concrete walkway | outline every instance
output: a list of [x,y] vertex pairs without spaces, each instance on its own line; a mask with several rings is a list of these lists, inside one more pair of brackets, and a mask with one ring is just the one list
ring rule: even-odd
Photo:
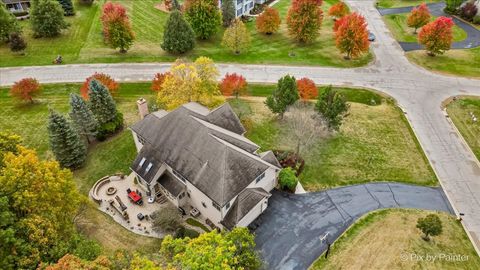
[[[451,17],[456,25],[464,30],[467,34],[467,38],[461,41],[453,42],[451,48],[454,49],[468,49],[478,47],[480,46],[480,30],[465,22],[455,17],[453,17],[443,11],[445,7],[445,3],[437,3],[427,4],[432,15],[436,16],[440,16]],[[380,8],[379,12],[382,16],[387,15],[397,14],[404,13],[410,13],[414,6],[408,7],[392,8],[384,9]],[[422,50],[423,46],[416,42],[398,42],[404,51]]]
[[[463,224],[478,253],[480,230],[480,170],[475,157],[464,142],[460,139],[442,111],[442,102],[454,95],[480,95],[480,80],[447,76],[432,73],[410,63],[399,45],[390,34],[372,0],[357,1],[353,0],[346,0],[353,10],[357,11],[366,17],[370,30],[376,34],[377,41],[372,44],[371,49],[375,55],[375,61],[367,67],[348,69],[306,66],[249,65],[235,64],[218,64],[221,74],[236,72],[245,76],[249,82],[276,83],[278,79],[286,74],[290,74],[299,78],[308,76],[318,84],[330,84],[342,86],[353,86],[370,88],[387,93],[394,98],[405,111],[406,116],[440,181],[445,192],[456,212],[464,213]],[[0,69],[0,85],[10,85],[22,78],[35,77],[42,83],[67,82],[81,82],[96,71],[108,73],[119,81],[151,81],[155,73],[167,70],[171,63],[130,64],[98,64],[4,68]]]
[[414,208],[443,211],[453,213],[451,208],[441,188],[433,188],[393,183],[374,183],[350,186],[319,192],[303,194],[289,194],[278,191],[274,191],[272,196],[269,200],[269,206],[266,210],[255,222],[259,227],[255,230],[257,247],[266,264],[266,269],[305,270],[326,250],[326,243],[321,243],[320,238],[328,232],[328,240],[331,244],[354,222],[368,212],[384,208]]

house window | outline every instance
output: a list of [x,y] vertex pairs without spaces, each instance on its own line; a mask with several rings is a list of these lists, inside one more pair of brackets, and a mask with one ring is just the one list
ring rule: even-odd
[[237,0],[237,5],[238,5],[242,4],[243,0]]
[[243,15],[242,14],[242,8],[239,8],[237,11],[237,16]]
[[256,183],[260,182],[265,176],[265,172],[262,173],[262,174],[258,176],[255,180]]
[[229,201],[226,205],[226,206],[227,211],[230,207],[230,203]]
[[190,198],[191,196],[189,192],[187,192],[187,197]]
[[219,212],[221,208],[216,202],[215,202],[212,201],[212,206],[218,210]]
[[254,5],[252,1],[249,5],[250,8],[253,8],[253,4]]
[[137,136],[138,140],[140,143],[140,144],[144,145],[146,142],[144,138],[138,135]]
[[207,208],[207,204],[206,206],[205,202],[201,202],[201,203],[204,208]]

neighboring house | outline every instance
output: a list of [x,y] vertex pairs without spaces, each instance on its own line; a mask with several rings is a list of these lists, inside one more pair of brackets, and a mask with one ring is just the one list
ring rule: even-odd
[[198,103],[190,102],[171,112],[159,111],[149,114],[131,127],[138,154],[131,167],[140,183],[153,194],[163,193],[173,204],[189,213],[192,208],[198,209],[200,213],[217,227],[231,229],[237,226],[246,227],[267,208],[271,190],[276,186],[280,166],[274,154],[270,151],[257,154],[258,146],[243,136],[246,131],[228,103],[211,111]]
[[236,17],[244,16],[245,15],[249,15],[251,10],[253,9],[255,4],[262,4],[266,2],[266,0],[219,0],[219,5],[221,8],[222,2],[227,1],[233,1],[235,6],[235,13]]
[[30,0],[0,0],[3,1],[6,5],[7,9],[14,13],[17,12],[28,12],[30,8]]

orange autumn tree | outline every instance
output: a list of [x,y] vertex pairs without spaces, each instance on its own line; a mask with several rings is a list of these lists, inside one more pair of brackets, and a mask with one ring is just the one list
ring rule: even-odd
[[441,16],[434,21],[429,23],[422,28],[418,35],[419,43],[423,45],[427,51],[429,56],[434,56],[438,54],[442,54],[446,51],[450,49],[452,43],[453,37],[452,27],[454,26],[453,19]]
[[224,96],[235,96],[237,99],[239,95],[244,95],[247,91],[247,83],[245,78],[241,75],[235,74],[237,73],[229,74],[227,73],[223,79],[222,80],[220,86],[220,90]]
[[162,86],[166,78],[172,74],[170,72],[166,72],[164,73],[157,73],[152,81],[151,90],[155,92],[158,92],[162,90]]
[[359,56],[363,53],[368,52],[369,48],[368,34],[367,25],[365,18],[358,13],[354,12],[341,18],[335,22],[334,29],[335,33],[336,45],[340,52],[346,54],[346,59],[355,58]]
[[305,43],[309,43],[314,41],[318,37],[323,17],[323,13],[321,8],[322,0],[293,0],[292,4],[288,11],[287,18],[287,25],[289,34],[297,41]]
[[276,9],[269,7],[267,7],[262,14],[259,15],[256,20],[256,26],[257,30],[259,33],[263,33],[269,35],[278,31],[280,26],[281,21],[279,13]]
[[349,7],[343,2],[339,2],[336,4],[332,5],[328,11],[328,15],[333,17],[336,19],[340,18],[350,13]]
[[22,101],[29,101],[32,103],[34,102],[33,98],[39,94],[41,90],[41,87],[39,83],[36,79],[32,78],[25,78],[15,83],[14,84],[10,90],[10,95]]
[[316,98],[318,95],[318,90],[315,84],[311,79],[305,77],[298,80],[297,81],[297,87],[301,100],[305,101],[308,100]]
[[88,88],[89,84],[92,79],[96,79],[98,81],[107,88],[112,96],[115,96],[117,93],[119,88],[119,84],[112,78],[107,74],[101,73],[97,73],[96,71],[96,73],[86,79],[86,80],[83,84],[80,89],[80,92],[82,96],[85,100],[89,100],[88,93]]
[[416,7],[414,7],[411,12],[407,19],[407,24],[409,27],[414,28],[414,33],[416,34],[417,33],[417,29],[425,25],[430,21],[431,17],[429,10],[426,4],[424,3]]

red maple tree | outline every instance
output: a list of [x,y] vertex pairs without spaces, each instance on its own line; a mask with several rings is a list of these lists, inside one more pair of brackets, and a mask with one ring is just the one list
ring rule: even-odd
[[19,81],[14,83],[10,90],[10,95],[22,101],[29,101],[33,104],[33,98],[40,93],[41,89],[41,87],[39,83],[36,79],[32,78],[24,78]]
[[297,81],[297,88],[301,99],[305,101],[306,100],[313,99],[317,97],[318,95],[318,90],[315,84],[311,79],[305,77],[298,80]]
[[441,16],[434,21],[427,24],[422,28],[418,35],[419,43],[425,46],[425,48],[430,56],[434,56],[438,54],[443,54],[445,51],[450,49],[452,43],[453,37],[452,27],[454,26],[453,19]]
[[102,15],[100,19],[101,19],[103,28],[103,33],[105,40],[109,40],[110,31],[110,27],[113,22],[122,22],[127,23],[128,21],[128,17],[126,9],[121,4],[117,3],[113,3],[109,1],[102,6]]
[[288,11],[287,17],[287,21],[288,31],[290,35],[300,42],[308,43],[314,41],[318,37],[323,17],[323,13],[321,8],[322,0],[293,0],[292,4]]
[[152,81],[151,90],[155,92],[158,92],[162,90],[162,85],[166,78],[172,74],[170,72],[166,72],[164,73],[157,73]]
[[269,7],[267,7],[263,12],[263,13],[258,16],[256,20],[256,26],[257,30],[259,33],[263,33],[269,35],[278,31],[280,26],[281,21],[279,13],[276,9]]
[[426,4],[424,3],[416,7],[413,8],[410,14],[407,18],[407,25],[410,27],[415,28],[414,33],[416,33],[417,29],[425,25],[430,21],[431,17],[430,12]]
[[336,18],[340,18],[350,13],[350,11],[347,5],[343,2],[339,2],[333,5],[332,5],[328,11],[328,15],[333,17]]
[[341,53],[346,53],[346,59],[355,58],[359,56],[363,53],[369,51],[369,45],[367,25],[365,18],[358,13],[354,12],[341,18],[335,22],[334,29],[335,33],[336,45]]
[[246,93],[247,89],[247,83],[245,78],[241,75],[235,74],[237,73],[229,74],[227,73],[223,79],[222,80],[220,85],[220,89],[223,95],[226,96],[235,96],[238,98],[239,95],[243,95]]
[[95,79],[105,86],[109,91],[112,96],[115,96],[117,93],[119,88],[119,84],[112,78],[107,74],[101,73],[97,73],[97,72],[92,75],[92,76],[88,77],[84,83],[82,85],[80,89],[80,93],[82,97],[86,100],[90,99],[89,98],[88,93],[89,88],[89,84],[92,79]]

